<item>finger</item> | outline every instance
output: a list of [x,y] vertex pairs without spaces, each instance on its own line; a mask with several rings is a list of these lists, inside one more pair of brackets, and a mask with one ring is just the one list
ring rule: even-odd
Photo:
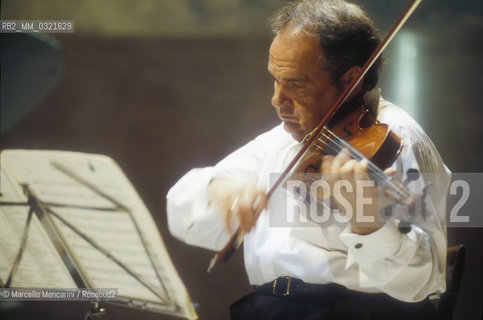
[[262,191],[261,191],[257,193],[252,205],[252,207],[254,210],[256,217],[258,217],[262,210],[268,207],[268,200],[266,194]]
[[239,209],[237,213],[240,223],[240,229],[246,233],[250,231],[256,223],[259,214],[263,209],[267,203],[266,197],[264,193],[260,191],[254,192],[250,190],[245,192],[240,203]]
[[237,215],[239,222],[239,229],[244,233],[245,233],[249,232],[251,228],[250,225],[248,218],[247,220],[247,216],[246,212],[243,211],[245,210],[239,210],[237,211]]
[[358,162],[354,159],[350,159],[350,160],[346,162],[341,166],[339,171],[342,173],[350,173],[355,171],[355,166],[356,166]]
[[268,199],[265,193],[265,192],[261,191],[261,190],[256,193],[255,193],[253,198],[251,202],[252,203],[251,210],[252,208],[251,216],[252,218],[251,223],[251,227],[250,229],[254,227],[255,226],[257,221],[260,214],[268,205]]
[[321,167],[321,172],[324,173],[329,173],[332,167],[332,163],[334,159],[334,156],[328,155],[324,156],[323,155]]
[[364,159],[360,161],[356,163],[356,164],[354,167],[354,173],[356,177],[357,180],[369,180],[370,178],[367,173],[367,168],[368,170],[369,163],[367,159]]
[[350,159],[350,160],[343,164],[341,168],[340,169],[340,179],[347,181],[353,185],[355,180],[354,177],[355,168],[358,162],[354,159]]
[[230,217],[231,219],[231,213],[229,213],[224,216],[224,224],[226,231],[227,231],[232,234],[233,230],[231,226],[230,219],[231,221]]
[[357,173],[367,173],[367,168],[368,170],[369,163],[367,159],[364,159],[358,162],[357,163],[354,168],[354,172]]
[[332,163],[331,172],[336,173],[338,173],[339,172],[341,167],[348,161],[351,159],[349,151],[345,148],[343,148],[336,156],[333,161]]
[[240,220],[240,229],[243,233],[247,233],[250,232],[255,225],[256,224],[256,220],[254,218],[253,212],[242,211],[241,210],[239,214]]
[[335,156],[327,155],[322,158],[321,170],[323,178],[328,184],[332,186],[337,178],[336,174],[332,173],[332,168]]
[[232,233],[233,231],[231,225],[231,220],[232,212],[228,212],[230,213],[225,214],[224,218],[224,222],[225,228],[229,233]]
[[238,219],[239,223],[239,228],[242,232],[246,232],[249,231],[249,221],[248,223],[249,205],[246,204],[246,200],[244,196],[241,200],[240,204],[237,211],[236,210],[236,215]]
[[233,232],[233,227],[232,229],[233,222],[233,218],[237,216],[238,204],[238,203],[240,199],[239,195],[238,195],[233,198],[233,202],[231,203],[230,207],[225,215],[225,220],[224,218],[225,226],[228,232]]
[[389,176],[391,177],[395,175],[396,173],[396,169],[392,168],[388,168],[384,170],[384,173]]

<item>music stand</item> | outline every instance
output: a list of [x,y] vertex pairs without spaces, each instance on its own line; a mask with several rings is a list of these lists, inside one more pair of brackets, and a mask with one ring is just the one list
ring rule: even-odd
[[[170,260],[156,227],[142,201],[120,169],[109,157],[58,151],[41,151],[7,150],[2,153],[2,177],[1,218],[15,224],[9,214],[18,213],[21,208],[28,208],[19,247],[7,277],[0,275],[0,279],[7,279],[1,286],[8,287],[17,285],[32,286],[32,282],[22,283],[21,274],[23,253],[29,251],[28,238],[32,230],[48,244],[44,251],[49,251],[50,261],[34,261],[38,264],[59,264],[57,272],[62,273],[62,269],[68,270],[54,286],[63,286],[70,283],[80,288],[119,288],[119,298],[113,302],[136,308],[146,309],[189,319],[197,319],[189,297]],[[92,310],[86,314],[85,319],[99,319],[105,312],[99,301],[93,301]],[[34,281],[35,286],[43,281]]]

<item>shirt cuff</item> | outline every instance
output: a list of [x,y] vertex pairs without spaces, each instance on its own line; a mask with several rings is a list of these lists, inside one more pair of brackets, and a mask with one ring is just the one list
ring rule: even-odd
[[347,248],[348,252],[347,262],[345,268],[348,269],[354,264],[363,262],[365,264],[384,259],[388,257],[396,255],[401,247],[403,234],[398,229],[398,224],[394,219],[390,219],[379,229],[367,235],[361,235],[351,232],[351,226],[349,225],[344,229],[340,235],[340,238]]

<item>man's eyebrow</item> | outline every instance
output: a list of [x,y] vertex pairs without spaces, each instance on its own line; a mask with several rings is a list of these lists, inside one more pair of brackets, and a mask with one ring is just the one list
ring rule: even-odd
[[[302,77],[294,77],[284,78],[280,79],[283,81],[292,82],[306,82],[310,80],[309,78],[305,76],[300,76]],[[274,80],[275,78],[271,72],[269,71],[271,70],[267,70],[268,73]]]
[[309,81],[309,78],[307,77],[301,77],[299,78],[285,78],[281,79],[284,81],[291,82],[304,82]]

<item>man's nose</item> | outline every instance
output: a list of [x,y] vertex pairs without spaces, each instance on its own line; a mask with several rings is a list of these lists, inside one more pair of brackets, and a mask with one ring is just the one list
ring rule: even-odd
[[286,93],[283,86],[279,84],[276,83],[274,86],[274,92],[271,101],[272,105],[279,108],[285,105],[286,105],[290,104],[290,100],[286,94]]

